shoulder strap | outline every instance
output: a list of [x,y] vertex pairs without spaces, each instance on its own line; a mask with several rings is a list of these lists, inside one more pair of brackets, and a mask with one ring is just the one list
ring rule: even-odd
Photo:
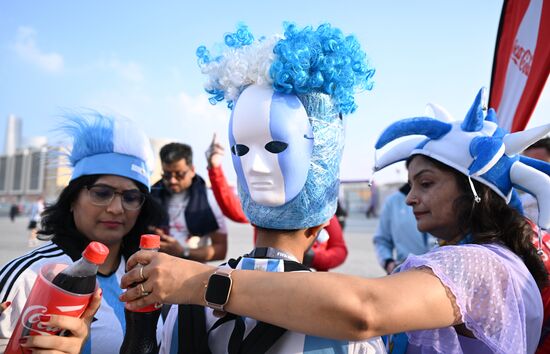
[[285,260],[284,261],[284,272],[304,271],[312,272],[311,271],[311,269],[307,266],[301,263],[293,261]]
[[196,305],[178,305],[178,354],[211,354],[210,350],[208,346],[208,337],[205,329],[206,327],[206,323],[204,307]]
[[242,343],[239,352],[241,354],[247,354],[264,353],[271,348],[286,331],[286,329],[273,325],[262,322],[258,322],[256,326],[252,330]]
[[[256,326],[251,331],[242,343],[239,352],[241,354],[248,354],[265,353],[272,347],[287,330],[284,328],[262,322],[258,322]],[[284,260],[284,272],[303,271],[310,271],[310,268],[300,263],[294,261]]]
[[[286,331],[284,328],[258,321],[256,325],[250,332],[247,337],[243,340],[244,330],[244,322],[241,317],[230,313],[218,320],[207,333],[206,328],[206,323],[204,307],[195,305],[180,305],[178,308],[178,329],[179,333],[178,354],[211,354],[208,345],[208,336],[210,332],[225,323],[232,320],[236,322],[234,331],[232,332],[228,349],[230,353],[249,354],[253,354],[264,353],[269,350]],[[301,271],[311,271],[308,267],[300,263],[292,261],[284,260],[284,272]],[[241,258],[227,260],[227,264],[232,268],[236,268]]]

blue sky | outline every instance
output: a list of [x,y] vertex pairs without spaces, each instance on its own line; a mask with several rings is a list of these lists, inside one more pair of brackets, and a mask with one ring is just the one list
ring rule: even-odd
[[[181,1],[72,1],[66,0],[36,1],[0,1],[0,126],[3,133],[9,113],[23,117],[23,137],[45,135],[54,141],[51,130],[64,112],[86,108],[130,117],[143,126],[151,137],[172,139],[189,143],[195,148],[195,163],[200,174],[205,174],[204,152],[213,132],[218,132],[227,148],[227,125],[229,112],[224,105],[210,106],[202,89],[204,80],[196,64],[195,49],[202,44],[211,46],[222,41],[223,34],[234,30],[236,24],[242,20],[256,36],[282,33],[282,21],[292,21],[301,26],[328,22],[357,37],[376,69],[374,90],[357,95],[359,109],[347,119],[347,138],[342,167],[342,179],[364,179],[370,176],[374,141],[384,127],[398,119],[422,114],[426,103],[435,102],[444,106],[454,117],[463,118],[480,86],[489,86],[497,28],[502,4],[501,0],[425,1],[308,1]],[[546,123],[550,114],[550,94],[546,88],[529,126]],[[230,179],[234,179],[228,153],[224,163]],[[5,135],[1,133],[0,143],[3,148]],[[393,168],[382,179],[392,177]]]

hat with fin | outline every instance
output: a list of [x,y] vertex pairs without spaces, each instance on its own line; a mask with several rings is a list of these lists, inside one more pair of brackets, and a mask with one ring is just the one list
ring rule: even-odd
[[136,123],[126,118],[106,116],[95,112],[86,112],[67,116],[59,130],[65,133],[72,141],[72,148],[68,155],[69,162],[73,168],[71,181],[85,175],[105,174],[114,175],[130,178],[150,189],[150,177],[154,164],[154,155],[148,138],[144,131],[136,125]]
[[[547,134],[550,130],[550,124],[511,134],[498,126],[495,112],[491,107],[485,115],[484,105],[486,90],[482,88],[477,95],[474,102],[463,121],[450,122],[428,117],[416,117],[397,121],[385,129],[376,143],[377,155],[375,163],[375,171],[416,154],[425,155],[445,164],[486,185],[509,203],[513,188],[517,188],[533,195],[537,199],[539,207],[538,225],[544,229],[550,228],[550,164],[542,161],[519,155],[522,151]],[[398,142],[381,155],[378,150],[394,140],[409,136],[414,136]]]

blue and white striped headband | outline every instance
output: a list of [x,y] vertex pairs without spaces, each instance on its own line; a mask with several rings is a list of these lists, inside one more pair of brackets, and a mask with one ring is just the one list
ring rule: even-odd
[[150,189],[150,177],[154,164],[154,157],[149,140],[143,130],[137,127],[136,123],[124,118],[115,118],[95,113],[88,113],[81,115],[68,117],[59,129],[67,134],[72,140],[72,147],[68,157],[73,170],[70,181],[85,175],[106,174],[126,177],[136,181]]
[[[481,89],[464,120],[451,122],[427,117],[418,117],[400,120],[392,124],[383,131],[376,143],[375,171],[416,154],[428,156],[486,185],[509,203],[514,187],[532,194],[537,199],[539,207],[538,225],[544,229],[550,228],[550,164],[519,155],[523,150],[550,132],[550,124],[515,133],[509,133],[497,125],[495,111],[490,108],[485,116],[485,89]],[[415,136],[400,141],[382,154],[378,151],[391,141],[411,135]],[[475,188],[471,185],[477,202],[479,200]]]

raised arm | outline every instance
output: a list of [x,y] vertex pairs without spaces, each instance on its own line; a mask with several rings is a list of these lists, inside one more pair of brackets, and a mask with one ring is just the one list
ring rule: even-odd
[[327,243],[326,248],[313,248],[313,253],[314,251],[311,267],[319,271],[327,271],[340,265],[346,260],[348,253],[341,226],[335,214],[330,220],[330,223],[325,228],[329,236]]
[[206,152],[206,156],[208,164],[208,173],[213,193],[218,204],[224,216],[225,216],[233,221],[241,223],[249,223],[242,209],[239,198],[233,192],[227,183],[226,179],[221,166],[221,162],[224,152],[224,148],[217,140],[216,134],[214,134],[213,139],[210,146]]

